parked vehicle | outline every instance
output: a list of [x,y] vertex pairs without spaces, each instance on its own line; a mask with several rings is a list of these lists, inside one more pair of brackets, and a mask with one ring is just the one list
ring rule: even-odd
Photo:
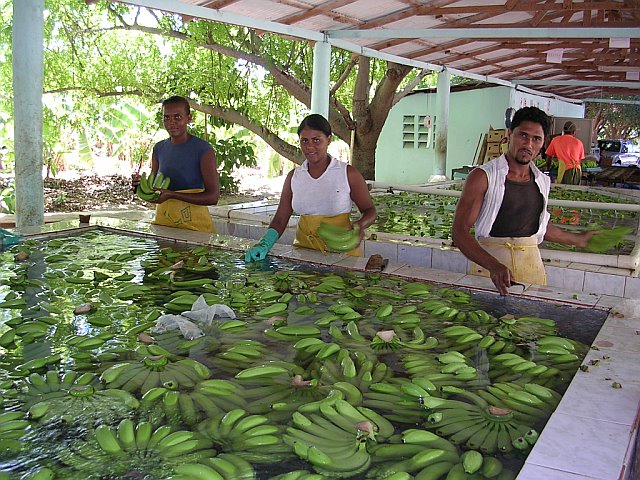
[[625,166],[640,166],[640,150],[632,141],[623,139],[605,139],[597,141],[598,147],[597,152],[599,155],[599,165],[602,167],[614,165]]

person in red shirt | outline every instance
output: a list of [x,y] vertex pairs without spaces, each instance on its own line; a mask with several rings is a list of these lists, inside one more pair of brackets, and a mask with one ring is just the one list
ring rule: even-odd
[[585,156],[583,143],[575,137],[576,126],[572,121],[567,121],[563,127],[563,134],[552,139],[545,152],[547,159],[547,167],[549,168],[552,157],[557,157],[559,161],[557,178],[555,182],[559,183],[573,185],[579,185],[581,178],[581,161]]

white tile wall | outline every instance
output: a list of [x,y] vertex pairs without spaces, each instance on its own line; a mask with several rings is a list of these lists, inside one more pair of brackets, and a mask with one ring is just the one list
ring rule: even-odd
[[625,287],[625,277],[607,274],[602,274],[595,272],[585,272],[584,293],[591,293],[606,294],[618,296],[623,296]]
[[571,290],[575,292],[582,292],[584,285],[585,273],[584,271],[550,265],[545,265],[548,286],[558,287],[564,289]]
[[624,298],[631,298],[636,299],[640,298],[640,278],[629,277],[625,277],[625,285]]
[[[586,478],[615,480],[619,478],[620,468],[624,461],[630,434],[628,425],[558,413],[554,413],[542,432],[538,441],[527,459],[527,463],[551,468],[584,476]],[[546,480],[546,477],[532,477],[520,474],[517,480]],[[584,443],[576,444],[569,440],[578,438],[584,439]]]
[[394,243],[378,242],[368,240],[364,240],[364,256],[369,257],[374,254],[379,254],[390,261],[398,262],[398,244]]
[[266,231],[266,226],[247,225],[246,236],[246,238],[250,238],[255,240],[259,240],[263,236]]
[[432,265],[432,249],[424,246],[415,246],[399,244],[398,247],[398,262],[404,263],[425,268],[430,268]]
[[432,258],[431,267],[435,269],[445,270],[447,271],[466,274],[468,271],[468,260],[461,252],[454,250],[432,249]]
[[214,221],[214,227],[217,234],[222,235],[229,235],[233,236],[233,230],[235,230],[235,224],[224,221]]

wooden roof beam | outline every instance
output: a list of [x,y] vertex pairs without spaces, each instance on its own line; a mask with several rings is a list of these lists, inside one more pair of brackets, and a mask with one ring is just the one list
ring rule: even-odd
[[[518,1],[511,4],[509,10],[516,12],[538,12],[542,10],[547,11],[568,11],[572,12],[605,10],[608,11],[614,10],[627,11],[640,11],[640,4],[631,5],[629,2],[597,1],[573,2],[574,1],[565,2],[561,5],[553,1],[541,3],[538,1]],[[467,13],[485,13],[490,12],[496,15],[504,13],[505,6],[501,5],[468,5],[466,6],[442,7],[434,9],[433,14],[450,15],[461,15]]]
[[320,15],[324,15],[329,17],[336,21],[354,26],[359,25],[361,21],[333,11],[333,9],[339,8],[346,5],[351,4],[354,0],[332,0],[305,10],[299,13],[293,14],[277,19],[277,22],[291,25],[305,20],[312,17]]

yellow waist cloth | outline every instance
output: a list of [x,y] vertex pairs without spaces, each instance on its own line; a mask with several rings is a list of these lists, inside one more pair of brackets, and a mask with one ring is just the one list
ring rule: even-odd
[[[196,205],[176,199],[170,199],[162,203],[156,205],[156,214],[152,224],[161,225],[192,230],[206,232],[215,233],[215,229],[213,223],[208,207],[204,205]],[[200,193],[204,191],[203,189],[188,189],[176,191],[182,193]]]
[[579,165],[573,168],[567,168],[567,165],[563,161],[559,161],[558,169],[558,173],[556,179],[556,183],[560,184],[579,185],[581,180],[581,168]]
[[[538,246],[537,241],[534,237],[524,237],[520,238],[512,237],[498,238],[494,237],[478,238],[480,245],[500,262],[505,265],[511,270],[515,281],[519,282],[543,285],[547,284],[546,274]],[[471,274],[489,277],[491,272],[476,264],[470,261],[469,270]]]
[[[350,218],[348,213],[331,216],[307,215],[302,215],[299,220],[297,225],[296,234],[293,244],[294,247],[303,247],[318,250],[325,253],[328,249],[325,243],[317,234],[317,229],[321,223],[326,223],[346,228],[351,228]],[[358,247],[345,253],[351,256],[360,256],[361,253]]]

